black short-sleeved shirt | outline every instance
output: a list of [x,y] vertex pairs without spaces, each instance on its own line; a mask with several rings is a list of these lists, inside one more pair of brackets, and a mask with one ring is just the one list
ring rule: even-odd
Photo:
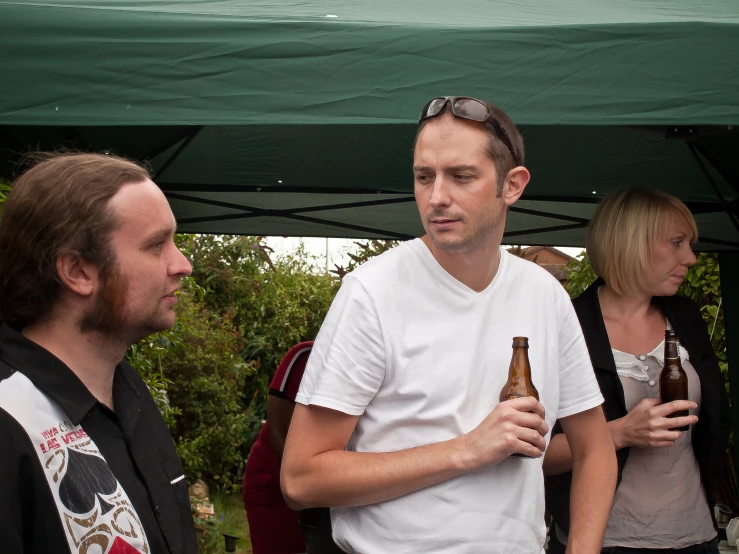
[[75,374],[55,356],[4,324],[0,329],[0,437],[0,550],[5,554],[79,553],[89,551],[111,554],[197,554],[197,545],[187,486],[169,431],[143,381],[131,366],[122,361],[116,368],[113,386],[114,412],[97,401]]

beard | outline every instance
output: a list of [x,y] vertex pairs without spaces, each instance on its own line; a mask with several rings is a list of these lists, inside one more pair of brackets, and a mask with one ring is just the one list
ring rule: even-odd
[[80,330],[84,333],[97,333],[108,335],[121,331],[125,321],[125,302],[128,284],[117,265],[107,265],[100,273],[101,289],[96,295],[93,306],[84,314],[79,323]]
[[135,322],[127,312],[128,281],[121,272],[117,264],[109,264],[100,272],[101,289],[97,294],[92,307],[83,315],[78,324],[81,332],[94,334],[133,344],[154,333],[165,330],[171,327],[172,323],[163,321],[161,317],[157,317],[156,308],[149,314],[134,314]]
[[492,211],[479,219],[461,235],[456,235],[442,232],[438,233],[432,231],[431,220],[438,217],[446,217],[457,219],[465,226],[470,225],[470,220],[466,215],[437,212],[433,212],[428,218],[429,225],[425,225],[429,238],[436,248],[443,251],[466,251],[473,250],[480,246],[485,244],[498,228],[503,217],[504,211],[497,203]]

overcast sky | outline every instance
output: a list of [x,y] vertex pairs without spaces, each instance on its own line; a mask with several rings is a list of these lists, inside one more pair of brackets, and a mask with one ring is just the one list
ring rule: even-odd
[[[313,256],[317,266],[325,267],[326,263],[327,241],[328,243],[328,264],[330,270],[336,265],[346,265],[349,260],[347,253],[356,249],[354,243],[362,239],[315,238],[311,237],[269,237],[265,240],[277,256],[295,251],[302,242],[308,255]],[[556,247],[574,258],[582,252],[583,248]]]

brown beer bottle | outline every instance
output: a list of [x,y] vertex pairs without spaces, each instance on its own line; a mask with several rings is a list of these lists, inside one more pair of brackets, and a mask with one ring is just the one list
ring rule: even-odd
[[[678,346],[677,336],[673,330],[665,330],[664,366],[660,374],[660,394],[662,404],[678,400],[688,400],[688,377],[681,365]],[[689,411],[685,410],[672,413],[666,417],[683,417],[689,415]],[[687,431],[690,426],[684,426],[679,428],[669,429],[673,431]]]
[[[532,381],[531,374],[531,369],[528,356],[528,350],[529,346],[527,337],[514,337],[512,346],[513,350],[511,362],[509,368],[509,373],[508,380],[501,391],[499,398],[500,402],[522,397],[531,396],[539,400],[539,394]],[[512,457],[530,458],[530,456],[518,453],[513,453]]]

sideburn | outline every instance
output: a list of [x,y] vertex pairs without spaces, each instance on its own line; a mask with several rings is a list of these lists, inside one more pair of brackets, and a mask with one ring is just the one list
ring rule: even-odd
[[101,290],[97,293],[93,307],[83,317],[78,324],[82,333],[95,332],[106,335],[119,333],[124,323],[124,316],[127,288],[127,283],[116,263],[104,265],[100,272]]

